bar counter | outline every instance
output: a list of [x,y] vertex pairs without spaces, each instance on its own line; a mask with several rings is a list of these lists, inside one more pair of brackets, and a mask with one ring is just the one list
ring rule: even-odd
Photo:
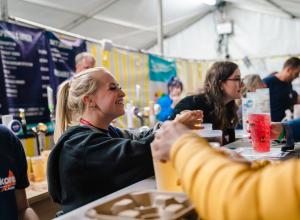
[[91,220],[91,218],[86,217],[85,214],[87,210],[91,208],[104,203],[114,198],[124,194],[136,191],[147,190],[155,189],[156,185],[154,177],[153,177],[146,179],[129,186],[113,193],[101,198],[81,207],[63,215],[60,217],[54,219],[61,220]]
[[53,203],[48,193],[48,188],[47,181],[44,181],[40,182],[30,182],[30,186],[26,189],[27,199],[30,207],[33,208],[40,218],[40,220],[46,220],[54,218],[57,211],[61,210],[60,209],[59,205],[55,203]]

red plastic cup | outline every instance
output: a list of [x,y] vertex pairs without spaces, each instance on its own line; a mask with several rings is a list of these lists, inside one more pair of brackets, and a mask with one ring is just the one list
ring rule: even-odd
[[269,152],[270,150],[270,122],[271,122],[270,118],[270,114],[258,113],[250,113],[248,116],[249,127],[253,149],[258,152]]

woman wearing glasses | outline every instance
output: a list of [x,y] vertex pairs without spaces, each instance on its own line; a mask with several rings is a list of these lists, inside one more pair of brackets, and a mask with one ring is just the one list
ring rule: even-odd
[[215,62],[210,69],[209,69],[205,79],[204,88],[199,94],[186,97],[177,104],[170,118],[174,120],[175,116],[184,110],[202,110],[204,116],[203,123],[213,123],[213,129],[219,129],[223,131],[223,145],[235,141],[235,136],[234,129],[238,122],[237,111],[238,108],[234,100],[240,98],[242,85],[241,78],[241,74],[237,64],[227,61],[223,61],[221,62]]
[[[152,157],[151,155],[150,144],[153,139],[153,129],[140,133],[119,129],[110,125],[113,120],[124,114],[124,93],[115,79],[106,69],[100,67],[86,70],[76,75],[70,80],[63,83],[60,87],[58,93],[58,100],[56,112],[56,126],[55,131],[56,145],[50,155],[48,163],[48,180],[49,192],[55,202],[61,205],[64,212],[70,211],[87,203],[153,175]],[[179,121],[190,127],[198,117],[202,117],[201,111],[189,112],[176,118]]]

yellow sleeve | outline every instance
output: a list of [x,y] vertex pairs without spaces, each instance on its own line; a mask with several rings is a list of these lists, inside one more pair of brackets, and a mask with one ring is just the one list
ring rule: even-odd
[[294,160],[288,161],[278,164],[266,166],[255,166],[234,162],[229,159],[221,153],[210,147],[206,141],[195,134],[191,133],[180,137],[172,147],[171,152],[171,160],[181,180],[184,190],[191,200],[202,218],[211,220],[234,219],[238,220],[257,219],[275,220],[280,219],[300,219],[300,161]]

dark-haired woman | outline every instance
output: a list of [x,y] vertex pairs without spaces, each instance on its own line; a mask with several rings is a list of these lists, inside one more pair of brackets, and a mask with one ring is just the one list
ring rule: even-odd
[[215,62],[208,71],[205,81],[203,91],[199,94],[186,97],[179,102],[174,109],[172,114],[169,119],[174,119],[176,115],[185,110],[202,110],[204,115],[203,123],[213,123],[213,129],[219,129],[223,131],[223,145],[235,141],[235,135],[234,130],[238,122],[237,111],[238,108],[234,100],[240,98],[242,85],[240,71],[237,64],[227,61],[223,62]]

